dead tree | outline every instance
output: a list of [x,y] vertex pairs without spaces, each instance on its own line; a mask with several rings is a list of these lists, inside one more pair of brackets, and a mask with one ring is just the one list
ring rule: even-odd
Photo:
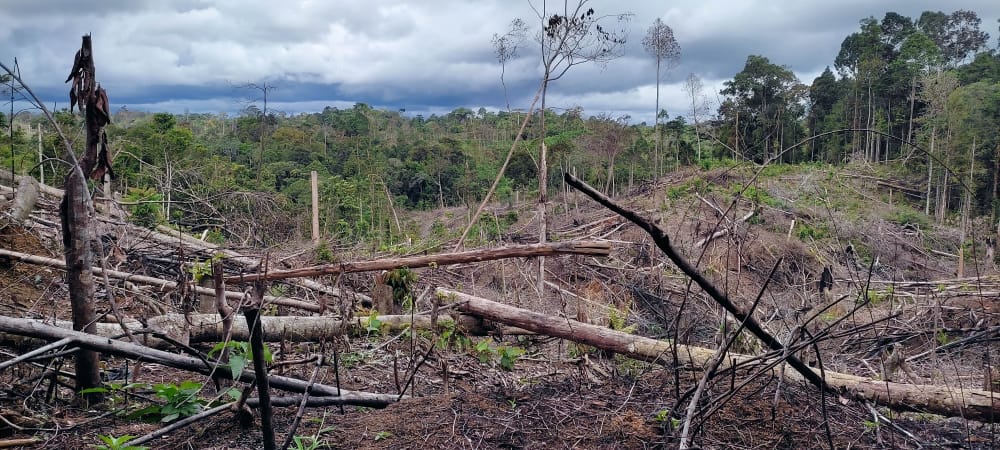
[[[557,13],[551,14],[546,10],[544,1],[541,11],[535,10],[542,24],[542,29],[538,36],[541,49],[541,59],[543,70],[541,86],[541,103],[539,118],[540,153],[538,163],[539,194],[537,209],[539,228],[539,243],[545,243],[547,239],[547,229],[546,214],[548,198],[548,181],[547,150],[544,140],[546,133],[545,121],[546,97],[549,83],[558,80],[574,66],[590,62],[605,64],[623,54],[627,35],[624,25],[630,18],[631,14],[622,14],[611,16],[596,15],[594,9],[586,7],[587,0],[581,0],[572,8],[569,2],[565,2],[562,14]],[[544,289],[544,256],[539,256],[538,261],[538,271],[537,288],[540,296]],[[608,21],[613,21],[618,29],[608,28]]]
[[[87,135],[85,152],[74,170],[68,173],[64,181],[65,194],[60,205],[65,259],[67,266],[67,274],[74,329],[92,333],[96,331],[93,301],[94,288],[92,271],[93,259],[93,233],[89,215],[94,207],[84,178],[100,179],[107,173],[112,174],[104,126],[110,123],[109,104],[106,92],[96,82],[91,36],[85,34],[82,38],[82,44],[75,56],[72,69],[66,81],[73,81],[70,93],[70,110],[76,104],[85,114],[86,131]],[[76,386],[78,390],[95,387],[101,384],[98,365],[99,355],[95,351],[87,350],[76,353]],[[90,399],[99,400],[98,394],[94,394]]]
[[654,176],[660,176],[660,148],[661,144],[659,131],[660,115],[660,96],[661,66],[666,65],[668,70],[674,66],[679,61],[681,49],[674,36],[672,28],[664,23],[661,19],[657,18],[647,31],[647,33],[642,42],[644,49],[656,59],[656,102],[654,118],[654,133],[655,137],[654,158]]

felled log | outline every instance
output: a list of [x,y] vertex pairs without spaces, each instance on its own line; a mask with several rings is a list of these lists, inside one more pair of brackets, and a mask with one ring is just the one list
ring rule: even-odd
[[[104,354],[112,354],[132,359],[159,364],[206,375],[215,372],[232,377],[229,366],[223,365],[214,368],[206,365],[202,360],[194,357],[172,353],[132,343],[112,340],[102,337],[48,325],[35,319],[23,319],[0,316],[0,332],[13,334],[52,341],[68,338],[72,338],[77,346]],[[333,386],[318,384],[311,384],[306,381],[282,376],[268,375],[270,387],[297,393],[304,393],[308,387],[312,396],[329,396],[338,397],[338,389]],[[339,389],[339,397],[344,400],[344,404],[351,405],[382,408],[397,401],[398,395],[372,393]],[[238,379],[245,382],[253,382],[255,378],[253,371],[245,370],[238,374]]]
[[[140,284],[153,286],[159,288],[161,292],[169,292],[178,288],[178,282],[113,270],[108,270],[106,273],[109,278],[127,281]],[[57,268],[65,270],[66,265],[64,260],[57,259],[0,249],[0,256],[7,256],[23,262]],[[321,307],[314,303],[283,297],[265,296],[265,302],[278,305],[291,307],[317,313]],[[215,296],[215,289],[198,286],[190,286],[197,294]],[[241,292],[226,291],[225,295],[227,299],[240,300],[245,295]],[[105,273],[103,269],[95,267],[92,272],[98,276]]]
[[[189,247],[210,254],[222,254],[230,261],[236,262],[250,271],[258,271],[262,258],[243,255],[239,253],[208,242],[202,241],[177,230],[172,229],[163,225],[158,225],[155,231],[149,231],[149,237],[162,243],[172,244],[179,241]],[[308,279],[297,279],[290,282],[305,288],[342,298],[351,297],[360,301],[372,301],[368,296],[354,292],[346,292],[338,288],[330,286]]]
[[[672,342],[665,340],[658,340],[629,334],[561,317],[554,317],[450,290],[438,288],[437,294],[451,302],[459,311],[538,333],[570,340],[602,349],[619,353],[632,358],[666,365],[672,362]],[[947,416],[957,416],[984,422],[1000,422],[1000,395],[979,389],[887,382],[848,374],[812,369],[815,374],[825,377],[825,382],[842,396],[860,401],[865,400],[899,410],[926,412]],[[677,358],[680,364],[702,369],[715,356],[715,350],[693,346],[676,345]],[[730,353],[721,368],[729,368],[736,364],[748,363],[756,357]],[[787,371],[784,376],[795,383],[806,384],[807,380],[797,372]],[[773,376],[780,376],[780,369],[774,368],[770,370]]]
[[[364,316],[351,318],[346,321],[332,317],[261,316],[264,342],[314,342],[347,334],[358,336],[369,333],[370,317]],[[217,314],[193,314],[186,317],[182,314],[167,314],[149,318],[146,323],[148,328],[179,342],[187,344],[222,341],[225,337],[225,325]],[[96,335],[106,338],[121,337],[123,326],[135,334],[134,338],[142,345],[162,349],[172,348],[172,344],[152,334],[136,332],[147,327],[136,321],[129,321],[122,324],[112,323],[97,323]],[[449,326],[454,323],[454,328],[467,335],[484,335],[489,332],[480,319],[469,315],[459,315],[439,314],[437,322],[438,326]],[[375,333],[385,330],[390,332],[402,330],[411,324],[411,315],[386,315],[375,317],[380,327]],[[249,331],[243,316],[233,315],[232,340],[248,341]],[[24,342],[24,338],[16,335],[0,333],[0,342],[28,348],[36,343]],[[431,319],[428,314],[412,315],[413,326],[418,329],[431,329]],[[56,321],[53,326],[70,329],[73,324],[68,321]],[[509,330],[515,332],[524,330]]]
[[610,255],[611,247],[609,242],[586,241],[569,241],[554,243],[522,245],[499,248],[476,249],[470,251],[411,257],[382,259],[371,261],[337,263],[294,269],[269,272],[265,274],[251,274],[227,277],[226,282],[243,282],[261,280],[273,280],[383,270],[391,270],[399,268],[413,268],[459,264],[509,258],[548,256],[560,254],[574,254],[604,256]]

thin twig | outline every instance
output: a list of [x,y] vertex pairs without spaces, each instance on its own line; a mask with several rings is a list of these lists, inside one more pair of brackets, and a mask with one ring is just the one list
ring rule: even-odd
[[202,412],[178,421],[136,439],[126,442],[131,446],[137,446],[145,443],[176,430],[180,429],[194,423],[224,411],[237,402],[230,402]]
[[[688,405],[680,439],[679,449],[685,449],[689,448],[690,430],[690,425],[693,420],[696,409],[701,396],[705,389],[708,381],[716,371],[722,361],[728,353],[730,347],[740,335],[745,327],[746,321],[743,321],[732,336],[726,341],[713,358],[708,368],[702,376],[694,393]],[[748,318],[752,315],[766,291],[768,285],[773,278],[774,274],[782,261],[782,258],[778,258],[750,308],[747,314]]]
[[319,355],[316,362],[316,366],[307,386],[303,394],[295,417],[287,432],[286,438],[279,449],[284,450],[288,448],[292,442],[295,435],[295,432],[303,416],[310,397],[310,392],[311,388],[315,383],[317,377],[324,363],[324,359],[322,355]]
[[76,340],[71,337],[67,337],[29,352],[28,352],[4,362],[0,363],[0,372],[1,372],[8,367],[54,349],[63,347],[70,344]]

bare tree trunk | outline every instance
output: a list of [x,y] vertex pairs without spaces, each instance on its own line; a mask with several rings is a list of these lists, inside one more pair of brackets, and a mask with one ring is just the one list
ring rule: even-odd
[[320,240],[319,219],[318,188],[318,175],[317,171],[310,171],[311,188],[312,232],[312,237],[314,245],[318,245]]
[[[64,183],[64,196],[60,206],[67,277],[74,330],[94,333],[96,318],[93,303],[94,288],[92,271],[93,259],[93,233],[90,221],[90,212],[93,208],[85,177],[94,173],[103,136],[103,127],[108,121],[106,95],[102,99],[103,89],[99,92],[95,79],[95,71],[91,36],[82,36],[81,48],[77,53],[70,76],[73,81],[71,92],[71,101],[76,101],[85,106],[86,138],[86,150],[78,165],[67,174]],[[101,386],[98,366],[99,354],[91,350],[77,352],[75,366],[77,391]],[[84,396],[85,401],[101,401],[101,394],[95,393]]]
[[914,77],[911,82],[911,89],[910,98],[908,127],[907,131],[906,140],[908,143],[912,141],[913,128],[914,114],[914,109],[916,93],[916,77]]
[[[155,349],[133,343],[117,341],[48,325],[38,320],[13,318],[0,315],[0,331],[8,333],[54,341],[70,337],[78,347],[92,351],[98,351],[133,358],[208,375],[214,371],[226,375],[231,375],[229,366],[223,365],[215,367],[198,358]],[[271,375],[267,379],[272,387],[292,392],[302,393],[308,388],[313,396],[335,397],[341,400],[340,404],[382,408],[398,401],[401,396],[394,394],[379,394],[357,391],[352,391],[322,384],[311,384],[306,381],[281,376]],[[256,377],[252,371],[245,370],[233,377],[245,382],[254,382]]]
[[[65,195],[61,205],[64,251],[66,261],[68,286],[74,330],[95,333],[96,329],[96,317],[92,301],[94,290],[92,270],[93,256],[91,249],[92,233],[88,209],[89,192],[84,188],[86,182],[78,178],[81,172],[71,171],[65,181]],[[101,384],[99,373],[99,354],[91,350],[82,350],[76,354],[76,391],[97,387]],[[85,397],[90,400],[100,401],[100,394]]]
[[273,426],[273,415],[270,400],[270,386],[264,354],[263,332],[259,318],[259,308],[262,304],[265,288],[263,281],[259,281],[254,284],[253,293],[253,305],[243,310],[247,323],[250,328],[250,342],[254,371],[261,411],[261,425],[263,437],[263,446],[265,450],[275,450],[275,438]]
[[933,156],[935,148],[936,126],[932,126],[930,144],[930,148],[927,157],[928,172],[927,179],[927,187],[925,207],[925,215],[930,215],[931,196],[933,181]]
[[432,266],[438,266],[476,262],[517,257],[540,257],[559,254],[577,254],[607,256],[612,249],[608,242],[588,241],[565,241],[548,244],[531,244],[433,255],[383,259],[370,261],[336,263],[295,269],[270,271],[265,274],[254,274],[231,276],[225,279],[229,282],[243,282],[261,280],[272,280],[360,272],[397,269],[405,267],[411,269]]
[[656,61],[657,65],[656,70],[656,104],[654,114],[654,156],[655,160],[654,167],[654,175],[656,179],[661,175],[660,161],[659,157],[660,151],[659,120],[659,113],[660,109],[659,105],[660,95],[660,74],[661,58],[657,56]]
[[604,194],[607,195],[613,195],[613,193],[609,194],[611,188],[613,183],[612,181],[614,177],[614,157],[609,157],[607,168],[607,177],[605,181]]
[[[223,265],[221,261],[212,261],[212,270],[215,294],[215,306],[221,320],[222,326],[222,336],[219,340],[224,342],[231,339],[234,319],[234,309],[227,304],[223,269]],[[229,360],[230,347],[224,346],[218,359],[221,364],[227,364]],[[219,385],[228,385],[230,378],[215,375],[214,380]]]
[[992,181],[991,200],[991,213],[992,223],[995,224],[998,222],[997,212],[998,188],[998,183],[1000,183],[1000,139],[997,142],[995,157],[995,167],[994,176]]
[[[632,358],[666,365],[674,362],[672,355],[676,348],[677,362],[701,370],[717,353],[711,349],[681,345],[674,346],[670,341],[653,339],[612,330],[606,327],[583,323],[564,317],[554,317],[454,291],[438,288],[438,294],[453,301],[457,309],[490,320],[503,323],[539,333],[570,340],[628,356]],[[806,368],[817,376],[823,376],[826,384],[841,394],[859,401],[869,401],[900,410],[913,410],[988,422],[1000,421],[1000,408],[991,392],[967,387],[946,387],[897,383],[871,379],[843,373]],[[719,368],[723,369],[758,358],[753,356],[730,353]],[[783,376],[797,383],[806,384],[805,378],[797,372],[784,373],[776,366],[770,369],[771,376]]]
[[[539,244],[544,244],[547,239],[547,221],[546,217],[547,201],[547,147],[545,143],[546,128],[545,126],[546,96],[548,80],[550,75],[546,72],[542,88],[540,113],[541,117],[540,122],[540,137],[541,141],[539,163],[539,195],[537,207],[537,216],[539,224]],[[544,297],[545,263],[545,257],[540,255],[537,259],[537,283],[536,288],[540,297]]]
[[[135,334],[137,343],[150,348],[170,350],[177,347],[172,343],[157,336],[164,336],[176,341],[190,344],[223,342],[227,339],[242,341],[249,341],[250,331],[244,317],[231,313],[232,328],[227,330],[226,324],[220,321],[218,314],[178,314],[174,313],[150,317],[143,322],[129,321],[121,323],[97,323],[96,336],[106,339],[123,341],[122,329],[126,328]],[[365,336],[373,333],[369,326],[373,322],[370,315],[349,317],[345,320],[328,316],[259,316],[263,332],[262,338],[266,342],[311,342],[328,341],[340,336]],[[466,335],[484,336],[497,330],[473,315],[455,314],[440,314],[434,324],[429,314],[378,315],[375,319],[380,325],[380,331],[397,332],[409,328],[421,330],[434,330],[443,327],[452,327]],[[20,348],[36,347],[42,344],[21,336],[0,332],[0,342]],[[504,335],[523,335],[529,332],[505,326],[502,330]],[[72,330],[72,321],[56,321],[49,325],[68,330]],[[145,329],[157,332],[139,335],[138,332]],[[224,365],[225,358],[219,361]]]

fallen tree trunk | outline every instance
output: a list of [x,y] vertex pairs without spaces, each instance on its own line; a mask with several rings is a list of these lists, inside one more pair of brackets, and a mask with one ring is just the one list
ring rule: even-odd
[[399,258],[392,258],[369,261],[336,263],[289,270],[273,271],[265,273],[226,277],[226,282],[245,282],[261,280],[275,280],[293,278],[395,269],[404,267],[409,268],[458,264],[518,257],[529,257],[548,256],[560,254],[575,254],[601,256],[610,255],[611,246],[609,242],[586,241],[569,241],[555,243],[523,245],[500,248],[482,249],[462,252]]
[[[171,243],[177,241],[190,247],[211,254],[221,253],[230,260],[239,264],[248,270],[253,271],[259,271],[262,258],[246,256],[232,250],[226,249],[214,244],[199,240],[180,231],[172,229],[163,225],[157,225],[157,231],[148,231],[151,238],[163,243]],[[338,288],[325,285],[316,281],[305,279],[292,280],[292,283],[305,288],[321,292],[341,298],[350,297],[360,300],[371,302],[370,297],[356,292],[346,292]]]
[[[670,341],[653,339],[629,334],[561,317],[554,317],[454,291],[439,288],[436,293],[454,303],[456,309],[489,320],[503,323],[530,331],[570,340],[602,349],[616,352],[632,358],[666,365],[672,362],[672,345]],[[818,375],[825,375],[825,383],[843,396],[857,400],[866,400],[895,409],[927,412],[948,416],[958,416],[984,422],[1000,422],[1000,396],[985,390],[887,382],[841,373],[811,369]],[[714,357],[715,351],[694,346],[676,345],[678,363],[701,369]],[[747,355],[730,354],[721,368],[728,368],[759,358]],[[789,379],[802,385],[809,382],[797,372],[789,371],[784,374]],[[780,369],[773,367],[770,371],[773,376],[780,376]],[[765,365],[766,361],[759,360],[753,364]]]
[[[314,342],[347,334],[358,336],[373,333],[400,331],[411,324],[411,315],[385,315],[376,317],[379,327],[378,331],[368,331],[372,319],[366,316],[354,317],[346,321],[332,317],[261,316],[264,342]],[[186,317],[182,314],[168,314],[149,318],[146,326],[138,322],[130,321],[123,324],[111,323],[97,323],[96,335],[106,338],[117,338],[122,335],[123,326],[131,331],[141,345],[161,349],[173,348],[173,344],[151,334],[138,332],[146,328],[186,344],[223,341],[226,335],[224,322],[215,314],[194,314]],[[490,330],[486,328],[481,320],[473,316],[440,314],[437,321],[439,327],[454,324],[455,329],[467,335],[486,335]],[[242,316],[233,315],[232,340],[247,341],[249,337],[249,330]],[[19,335],[0,333],[0,342],[23,347],[33,347],[37,342],[25,342],[25,338]],[[431,316],[424,314],[412,315],[413,326],[418,329],[431,329]],[[52,326],[68,329],[73,328],[70,321],[56,321]],[[505,334],[524,334],[524,330],[504,330]]]
[[[106,271],[98,267],[93,267],[93,273],[98,275],[106,273],[109,278],[158,287],[161,292],[169,292],[178,288],[178,283],[174,281],[124,272],[111,270]],[[0,256],[5,256],[29,263],[62,269],[66,269],[65,261],[57,259],[0,249]],[[283,297],[265,296],[264,301],[268,303],[314,312],[320,312],[320,306],[314,303]],[[199,294],[215,296],[215,289],[193,285],[189,287]],[[226,291],[225,295],[227,299],[241,300],[245,295],[241,292]]]
[[[108,338],[52,326],[33,319],[22,319],[0,316],[0,332],[3,332],[52,341],[68,338],[73,339],[76,345],[87,350],[98,351],[104,354],[113,354],[137,360],[155,363],[210,376],[213,372],[232,377],[229,367],[222,365],[212,368],[198,358],[176,354],[132,343],[110,340]],[[311,396],[330,396],[342,398],[347,405],[351,405],[382,408],[397,401],[399,395],[381,394],[346,390],[327,385],[311,384],[306,381],[287,377],[271,375],[269,381],[271,387],[297,393],[304,393],[308,387]],[[238,374],[238,379],[248,383],[256,380],[253,371],[245,370]]]

